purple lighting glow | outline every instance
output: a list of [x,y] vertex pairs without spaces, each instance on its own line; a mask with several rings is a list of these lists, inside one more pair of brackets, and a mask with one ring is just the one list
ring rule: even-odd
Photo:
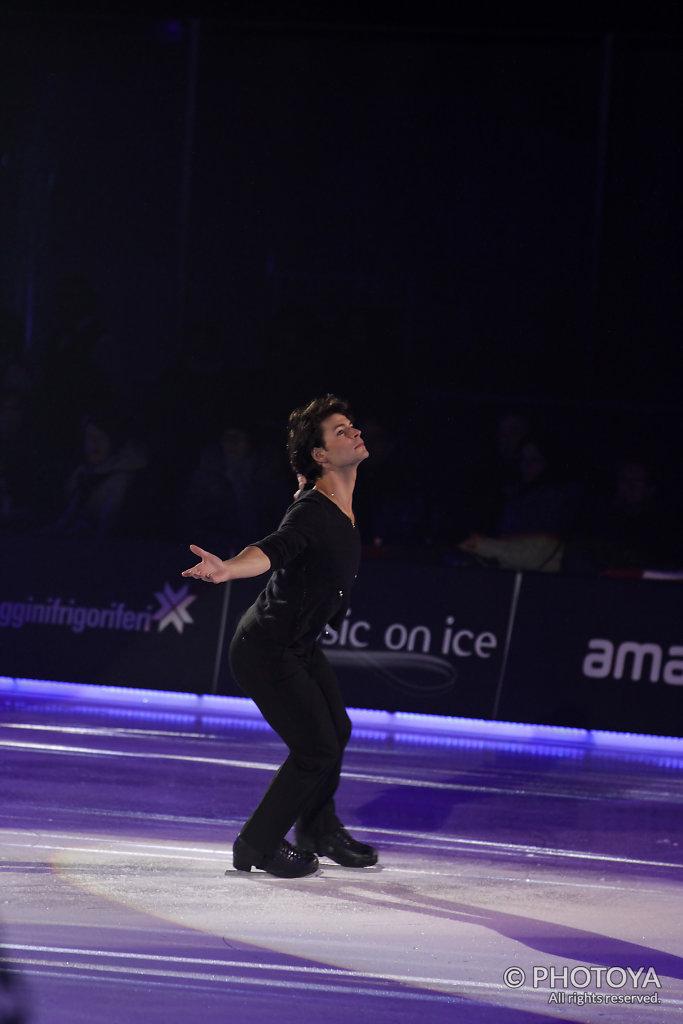
[[[563,756],[582,756],[593,753],[603,755],[616,751],[638,757],[666,758],[669,765],[683,767],[683,739],[679,738],[583,729],[559,726],[461,718],[402,712],[349,708],[357,739],[390,738],[395,742],[446,746],[451,745],[518,746]],[[51,712],[102,715],[107,711],[130,720],[149,721],[164,719],[180,726],[199,721],[206,727],[219,728],[223,721],[252,728],[261,724],[260,715],[251,701],[245,698],[52,681],[0,676],[0,702],[26,710],[45,710],[49,700]]]

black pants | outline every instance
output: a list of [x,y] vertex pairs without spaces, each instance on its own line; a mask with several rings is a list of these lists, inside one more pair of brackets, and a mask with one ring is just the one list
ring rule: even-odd
[[289,755],[274,777],[261,801],[241,831],[242,838],[265,856],[271,856],[295,821],[304,833],[314,839],[334,831],[341,824],[335,812],[334,795],[339,784],[343,754],[351,733],[351,726],[335,674],[318,644],[287,646],[274,644],[248,611],[238,626],[230,648],[230,663],[233,674],[242,689],[256,703],[267,722],[283,740],[289,749]]

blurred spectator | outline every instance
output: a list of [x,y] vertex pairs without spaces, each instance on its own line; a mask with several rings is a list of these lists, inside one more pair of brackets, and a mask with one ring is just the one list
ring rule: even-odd
[[197,537],[200,544],[228,555],[275,528],[288,504],[293,500],[294,483],[287,467],[283,452],[280,458],[267,446],[258,446],[253,432],[243,425],[227,423],[216,438],[204,447],[180,497],[180,519],[186,534]]
[[450,535],[444,531],[446,538],[461,537],[472,531],[490,535],[496,534],[505,503],[510,493],[519,483],[519,453],[522,442],[532,434],[532,425],[528,416],[517,410],[510,410],[491,423],[469,422],[462,431],[463,441],[460,451],[449,466],[445,467],[447,491],[458,496],[455,509],[451,500],[443,500],[442,514],[451,525]]
[[115,536],[118,531],[124,502],[135,480],[148,464],[147,450],[139,441],[128,437],[115,416],[103,412],[84,419],[82,426],[82,445],[79,461],[69,475],[66,486],[66,509],[56,524],[58,528],[71,533],[83,533],[99,538]]
[[566,461],[554,444],[528,436],[520,445],[517,462],[517,480],[509,485],[507,497],[494,536],[474,533],[459,545],[460,549],[486,562],[510,569],[557,572],[561,567],[565,541],[575,522],[581,498],[581,488],[568,471]]
[[581,491],[576,482],[566,478],[566,466],[561,459],[559,452],[546,442],[542,442],[536,438],[528,438],[521,443],[518,458],[518,481],[510,486],[498,528],[498,535],[502,537],[533,533],[543,533],[555,536],[564,536],[575,518]]
[[673,570],[683,568],[683,559],[677,513],[671,498],[665,498],[661,479],[648,459],[634,455],[623,459],[615,468],[608,492],[600,494],[585,508],[567,547],[563,567],[568,572],[602,573],[612,571]]

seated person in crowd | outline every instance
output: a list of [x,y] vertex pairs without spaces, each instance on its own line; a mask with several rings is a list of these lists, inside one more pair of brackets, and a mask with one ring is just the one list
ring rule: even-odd
[[57,528],[69,533],[84,534],[99,538],[116,535],[124,502],[134,482],[147,465],[147,452],[141,442],[127,437],[116,418],[104,412],[88,417],[83,421],[80,459],[69,475],[65,488],[66,508],[56,524]]
[[683,554],[673,498],[664,499],[662,483],[648,459],[635,455],[623,458],[617,466],[609,488],[584,508],[566,550],[563,567],[569,573],[602,573],[630,571],[683,569]]
[[253,431],[238,423],[227,422],[216,437],[202,448],[195,466],[181,490],[179,520],[185,529],[202,539],[202,544],[226,554],[239,550],[247,544],[250,538],[265,532],[273,518],[292,498],[292,483],[286,462],[266,447],[256,443]]
[[527,437],[520,445],[517,467],[517,480],[509,486],[506,500],[494,536],[473,533],[458,545],[460,549],[484,563],[510,569],[558,572],[561,566],[565,542],[576,516],[581,497],[581,487],[565,472],[564,461],[551,445],[534,437]]

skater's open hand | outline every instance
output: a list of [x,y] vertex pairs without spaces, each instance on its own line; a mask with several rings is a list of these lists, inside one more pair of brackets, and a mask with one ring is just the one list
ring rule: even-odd
[[195,545],[190,545],[190,550],[202,560],[193,567],[182,572],[183,576],[212,583],[220,583],[226,581],[229,577],[229,572],[224,561],[217,556]]

